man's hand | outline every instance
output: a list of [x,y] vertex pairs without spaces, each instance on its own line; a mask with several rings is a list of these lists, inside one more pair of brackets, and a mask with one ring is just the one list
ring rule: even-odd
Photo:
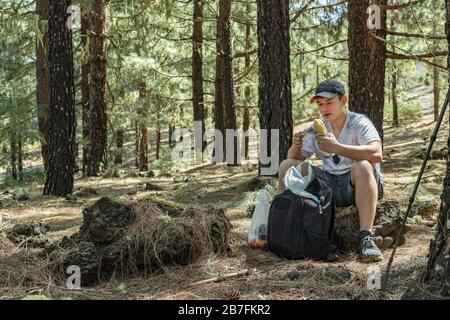
[[301,149],[303,145],[303,141],[304,133],[302,132],[298,132],[294,134],[293,139],[293,146],[297,147],[295,148]]
[[321,150],[328,153],[340,154],[339,153],[341,146],[341,145],[337,140],[333,134],[329,134],[327,135],[315,135],[316,140],[319,146],[320,150]]

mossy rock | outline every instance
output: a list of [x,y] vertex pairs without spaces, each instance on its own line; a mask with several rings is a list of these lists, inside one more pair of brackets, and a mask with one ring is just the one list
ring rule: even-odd
[[146,183],[145,188],[146,191],[161,191],[162,189],[159,185],[152,183]]
[[154,195],[145,195],[145,196],[139,199],[139,201],[146,201],[151,202],[155,204],[164,212],[171,214],[176,214],[180,212],[186,208],[184,205],[170,200],[165,199],[161,197]]

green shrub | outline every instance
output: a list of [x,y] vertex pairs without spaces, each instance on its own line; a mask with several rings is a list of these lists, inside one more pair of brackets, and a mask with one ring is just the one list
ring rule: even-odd
[[[398,113],[400,125],[402,123],[416,121],[422,119],[422,109],[419,103],[399,103],[398,108]],[[391,103],[386,103],[384,110],[384,119],[385,123],[393,124],[393,112],[392,108],[393,108]]]

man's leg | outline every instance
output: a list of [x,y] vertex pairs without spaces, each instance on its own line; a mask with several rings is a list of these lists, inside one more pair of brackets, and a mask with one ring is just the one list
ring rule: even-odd
[[352,184],[355,188],[355,202],[359,213],[360,231],[365,230],[370,231],[374,223],[376,212],[376,207],[378,196],[378,188],[371,163],[365,160],[354,162],[351,172],[351,180]]
[[375,262],[380,261],[384,258],[381,252],[374,242],[371,231],[374,221],[376,213],[376,207],[378,196],[378,188],[372,166],[370,162],[364,160],[354,162],[351,172],[351,181],[355,189],[355,201],[359,214],[360,228],[360,232],[358,236],[359,244],[359,252],[362,262]]

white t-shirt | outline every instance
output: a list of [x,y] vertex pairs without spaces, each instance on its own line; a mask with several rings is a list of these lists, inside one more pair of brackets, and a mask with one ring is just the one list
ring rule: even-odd
[[[347,111],[347,116],[346,121],[342,129],[339,137],[336,137],[339,142],[346,145],[353,145],[357,146],[362,145],[366,145],[371,142],[376,141],[381,141],[379,134],[371,120],[364,115],[355,112]],[[305,141],[301,150],[302,156],[308,158],[315,154],[317,154],[322,161],[323,159],[323,170],[333,174],[343,174],[350,171],[354,160],[348,158],[340,155],[339,154],[340,160],[339,164],[335,164],[332,157],[326,157],[322,154],[315,138],[312,138]],[[381,181],[384,181],[381,171],[381,167],[378,162],[375,166],[376,173],[380,175]],[[330,133],[334,134],[331,125],[328,121],[324,121],[324,123]]]

